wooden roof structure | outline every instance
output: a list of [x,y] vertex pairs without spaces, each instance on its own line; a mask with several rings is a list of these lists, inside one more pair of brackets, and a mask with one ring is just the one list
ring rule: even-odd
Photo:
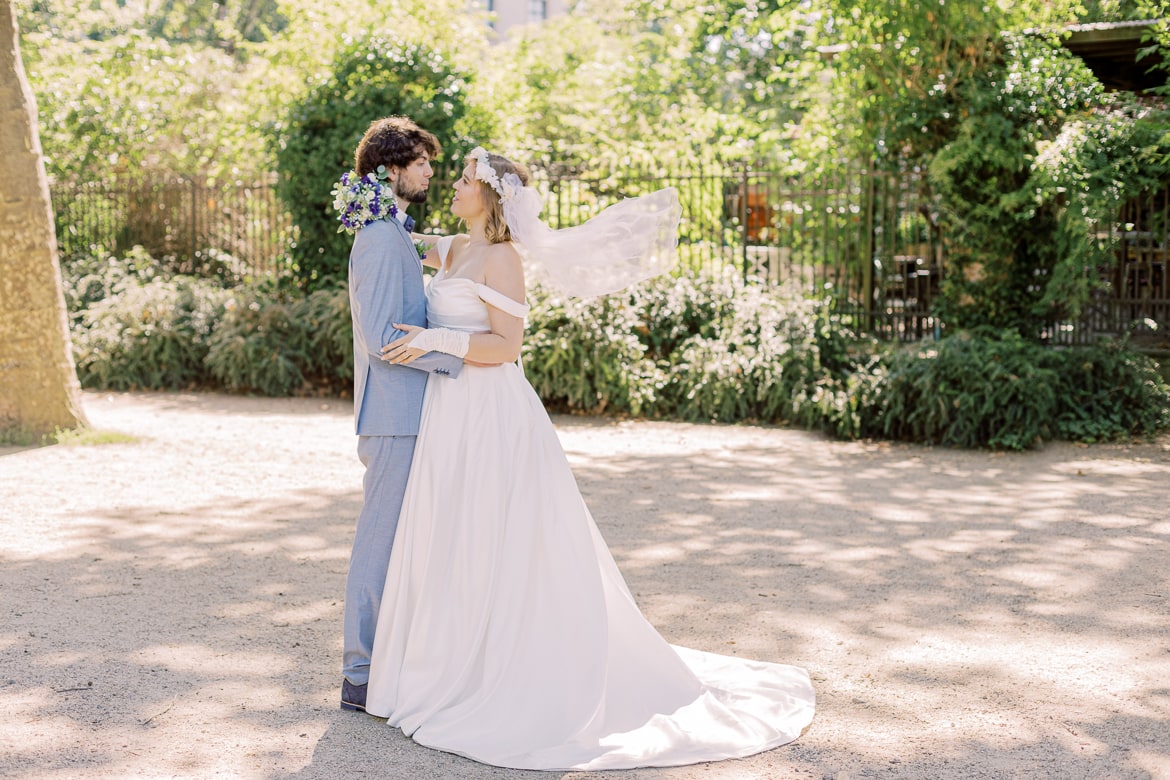
[[1064,47],[1081,58],[1107,88],[1141,93],[1153,87],[1165,85],[1169,79],[1166,71],[1154,67],[1163,61],[1156,53],[1138,60],[1137,55],[1140,49],[1152,45],[1152,41],[1144,40],[1157,20],[1136,21],[1074,25],[1066,28],[1069,34],[1061,43]]

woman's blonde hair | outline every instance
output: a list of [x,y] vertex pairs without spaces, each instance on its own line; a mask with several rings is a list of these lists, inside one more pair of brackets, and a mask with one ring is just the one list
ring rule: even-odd
[[[490,243],[501,243],[514,240],[505,221],[500,194],[495,191],[490,184],[481,180],[476,180],[481,188],[482,201],[487,215],[485,226],[485,236]],[[488,153],[488,163],[501,180],[508,173],[514,173],[525,187],[529,184],[530,176],[527,167],[499,155]],[[474,155],[468,155],[464,164],[476,162]]]

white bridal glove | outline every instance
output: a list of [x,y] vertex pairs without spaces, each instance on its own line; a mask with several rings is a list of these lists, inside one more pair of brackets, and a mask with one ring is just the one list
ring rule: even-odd
[[406,346],[411,349],[420,350],[424,352],[441,352],[462,358],[467,354],[470,344],[470,334],[467,332],[442,328],[432,328],[419,331]]

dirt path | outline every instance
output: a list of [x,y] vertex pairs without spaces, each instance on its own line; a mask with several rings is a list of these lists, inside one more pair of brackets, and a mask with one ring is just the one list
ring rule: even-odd
[[[810,731],[793,745],[745,760],[673,769],[606,773],[605,777],[646,780],[825,778],[1170,778],[1170,438],[1142,445],[1051,446],[1037,453],[1003,455],[841,442],[794,430],[557,418],[558,429],[592,509],[645,613],[670,641],[702,649],[803,665],[814,675],[819,711]],[[0,450],[0,776],[45,778],[583,778],[582,773],[534,773],[490,768],[418,746],[378,720],[338,710],[341,596],[361,477],[348,402],[173,394],[86,394],[86,408],[95,426],[141,437],[136,443]]]

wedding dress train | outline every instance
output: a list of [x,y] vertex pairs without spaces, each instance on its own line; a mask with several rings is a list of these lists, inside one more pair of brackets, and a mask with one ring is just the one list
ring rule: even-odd
[[[502,767],[554,770],[606,769],[678,765],[750,755],[795,740],[814,717],[814,691],[804,669],[690,650],[668,644],[641,614],[582,498],[549,416],[516,364],[489,367],[465,366],[455,379],[434,378],[428,383],[418,440],[390,564],[376,634],[366,708],[424,745]],[[521,316],[527,308],[472,280],[445,276],[441,270],[427,288],[430,325],[474,332],[488,330],[487,304]]]

